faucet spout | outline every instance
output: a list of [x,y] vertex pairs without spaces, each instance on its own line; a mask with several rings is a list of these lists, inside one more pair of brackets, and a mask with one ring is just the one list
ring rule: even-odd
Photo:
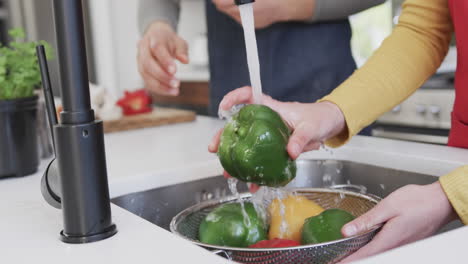
[[[42,191],[45,198],[51,205],[62,209],[64,227],[61,233],[61,241],[68,243],[85,243],[97,241],[110,237],[117,232],[116,226],[112,223],[107,174],[103,128],[102,121],[96,120],[90,102],[82,8],[81,0],[54,0],[54,11],[57,39],[58,56],[60,68],[61,91],[63,106],[63,110],[60,115],[60,123],[53,125],[53,131],[56,157],[47,168],[42,181]],[[43,83],[47,81],[43,79]]]

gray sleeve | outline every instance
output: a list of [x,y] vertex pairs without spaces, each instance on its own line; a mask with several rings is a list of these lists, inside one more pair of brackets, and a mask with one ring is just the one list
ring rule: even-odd
[[176,31],[179,17],[180,4],[180,0],[139,0],[138,11],[138,25],[140,33],[143,35],[147,28],[150,24],[157,20],[162,20],[168,22]]
[[308,21],[311,22],[328,21],[335,20],[344,19],[351,15],[358,13],[372,7],[376,6],[385,2],[387,0],[315,0],[315,7],[313,17]]

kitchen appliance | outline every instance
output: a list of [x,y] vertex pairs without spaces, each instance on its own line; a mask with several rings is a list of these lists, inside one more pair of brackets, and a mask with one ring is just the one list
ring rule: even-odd
[[425,84],[406,100],[378,119],[372,132],[372,136],[422,142],[438,144],[446,144],[448,141],[448,136],[451,125],[451,113],[453,106],[455,96],[454,83],[454,76],[453,72],[449,71],[448,72],[438,73],[428,80]]
[[[453,38],[447,55],[434,75],[413,94],[406,100],[378,119],[372,131],[373,136],[395,139],[437,144],[447,144],[449,132],[451,125],[451,113],[453,106],[455,96],[454,85],[454,72],[456,71],[457,57],[457,50],[455,44],[455,38]],[[401,7],[403,0],[392,0],[392,13],[394,26],[398,23],[399,17],[402,10]]]
[[[217,246],[203,243],[198,240],[198,232],[201,221],[216,207],[223,204],[237,201],[238,196],[231,196],[229,197],[206,201],[188,208],[174,217],[169,227],[173,233],[182,237],[198,245],[211,250],[217,254],[222,255],[231,260],[242,263],[256,263],[260,264],[272,263],[297,264],[304,263],[311,264],[334,263],[354,252],[369,242],[379,230],[379,225],[366,232],[355,236],[338,240],[317,244],[306,245],[294,247],[265,249],[257,248],[242,248]],[[315,188],[308,188],[306,189],[292,189],[297,193],[306,197],[326,209],[337,208],[345,210],[356,216],[360,216],[376,205],[380,199],[376,197],[355,192],[342,190]],[[245,193],[239,197],[244,201],[249,201],[253,194]]]

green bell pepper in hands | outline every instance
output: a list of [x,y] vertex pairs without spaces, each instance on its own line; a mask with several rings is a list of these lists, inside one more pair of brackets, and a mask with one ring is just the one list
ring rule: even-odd
[[354,216],[347,212],[343,210],[339,209],[329,209],[316,216],[312,217],[306,219],[302,229],[302,234],[301,241],[302,245],[319,243],[326,242],[343,238],[341,232],[341,228],[347,223],[354,220]]
[[234,203],[224,204],[216,208],[207,215],[202,221],[199,227],[199,240],[204,243],[221,246],[240,247],[247,247],[260,241],[267,239],[267,227],[262,219],[257,213],[252,203],[245,202],[246,219],[245,220],[240,203]]
[[290,134],[289,129],[278,113],[266,106],[262,105],[247,105],[236,114],[232,118],[225,127],[221,136],[218,154],[222,165],[226,171],[233,177],[245,182],[249,182],[272,187],[284,186],[294,178],[296,173],[296,164],[289,156],[286,149]]

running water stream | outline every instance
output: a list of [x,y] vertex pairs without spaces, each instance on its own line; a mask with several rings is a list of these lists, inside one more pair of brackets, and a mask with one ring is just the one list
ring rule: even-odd
[[[280,214],[282,217],[282,222],[280,228],[280,233],[283,234],[288,231],[288,226],[286,221],[284,217],[286,212],[285,204],[281,201],[290,195],[297,195],[294,193],[290,192],[284,188],[275,188],[263,186],[258,189],[256,193],[252,194],[250,201],[253,205],[258,215],[262,220],[267,227],[270,223],[270,217],[269,213],[267,209],[273,200],[278,199],[280,208]],[[233,196],[237,197],[237,202],[241,204],[242,212],[246,226],[250,226],[250,219],[245,209],[244,201],[239,193],[237,188],[238,180],[234,178],[228,178],[228,186]]]
[[244,220],[244,224],[249,227],[251,224],[250,219],[245,209],[244,201],[242,199],[240,194],[237,189],[238,180],[234,178],[230,177],[232,178],[228,178],[228,186],[232,194],[237,197],[237,202],[240,203]]
[[254,20],[253,3],[239,5],[239,9],[244,33],[245,43],[247,56],[247,60],[251,83],[253,91],[253,100],[255,104],[261,104],[262,89],[260,73],[260,66],[258,52],[255,29]]
[[270,221],[270,217],[269,213],[267,209],[274,199],[278,199],[279,208],[279,212],[281,216],[280,237],[288,231],[288,225],[285,218],[286,212],[286,208],[282,200],[286,198],[290,195],[296,195],[283,187],[277,188],[264,186],[260,187],[256,193],[252,194],[251,200],[257,212],[262,218],[267,226],[269,225]]
[[[256,37],[254,21],[253,3],[238,5],[239,8],[244,34],[248,66],[253,96],[253,103],[258,104],[262,104],[262,88],[260,72],[260,67]],[[280,213],[282,216],[282,223],[280,227],[280,233],[284,233],[287,232],[288,227],[284,217],[286,212],[285,206],[282,200],[290,195],[297,195],[288,191],[284,188],[273,188],[262,186],[257,192],[252,195],[251,201],[258,215],[259,215],[266,225],[268,225],[270,217],[267,208],[274,199],[279,199]],[[241,205],[245,223],[248,226],[250,226],[250,219],[247,214],[244,203],[237,189],[238,180],[234,178],[229,178],[227,183],[232,194],[237,197],[238,201]],[[220,112],[220,117],[229,119],[239,109],[234,109],[229,112]]]

